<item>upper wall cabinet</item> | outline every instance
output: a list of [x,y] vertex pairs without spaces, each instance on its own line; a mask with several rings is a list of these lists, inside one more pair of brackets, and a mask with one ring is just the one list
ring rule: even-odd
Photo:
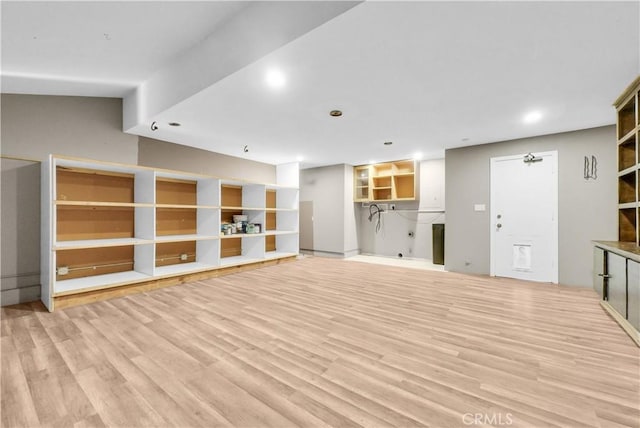
[[619,242],[632,242],[637,245],[640,243],[638,221],[640,202],[640,189],[638,185],[638,175],[640,171],[640,162],[638,156],[638,143],[640,139],[640,75],[620,96],[614,103],[617,113],[618,178]]
[[415,160],[402,160],[397,161],[358,166],[354,167],[354,202],[408,201],[417,200],[417,165]]

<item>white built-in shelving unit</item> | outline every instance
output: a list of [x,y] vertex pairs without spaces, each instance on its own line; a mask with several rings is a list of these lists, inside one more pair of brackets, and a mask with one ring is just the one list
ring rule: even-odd
[[[188,274],[294,256],[298,254],[298,163],[277,166],[277,184],[266,184],[181,172],[102,162],[51,155],[49,161],[43,163],[42,186],[42,300],[49,310],[53,311],[56,297],[66,296]],[[232,221],[233,214],[247,215],[249,222],[261,225],[260,233],[221,235],[221,223]]]

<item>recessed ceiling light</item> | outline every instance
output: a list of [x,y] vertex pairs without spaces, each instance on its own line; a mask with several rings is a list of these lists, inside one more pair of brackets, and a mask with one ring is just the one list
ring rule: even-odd
[[423,158],[423,154],[420,152],[418,152],[414,154],[413,157],[414,160],[421,160]]
[[275,69],[271,69],[267,71],[265,76],[265,80],[268,86],[275,89],[283,87],[285,85],[286,81],[285,75],[279,70]]
[[389,146],[393,144],[393,142],[391,141],[386,141],[383,143],[385,146]]
[[529,124],[537,122],[542,118],[542,113],[539,111],[532,111],[523,116],[523,121],[525,124]]
[[304,157],[300,155],[299,154],[296,158],[297,163],[298,162],[302,162],[304,159]]
[[341,110],[333,110],[328,114],[333,117],[339,117],[343,114]]
[[181,126],[181,123],[175,122],[169,122],[168,125],[173,127],[177,127]]

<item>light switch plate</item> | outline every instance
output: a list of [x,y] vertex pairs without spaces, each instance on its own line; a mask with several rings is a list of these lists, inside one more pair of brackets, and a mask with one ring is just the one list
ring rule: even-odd
[[484,204],[474,204],[474,211],[479,212],[487,211],[486,210],[486,205]]

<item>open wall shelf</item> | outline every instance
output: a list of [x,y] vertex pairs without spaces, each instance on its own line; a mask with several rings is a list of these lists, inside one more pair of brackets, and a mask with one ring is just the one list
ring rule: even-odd
[[[280,184],[265,184],[173,171],[71,158],[53,155],[43,164],[42,291],[42,300],[49,310],[53,310],[56,298],[91,292],[174,276],[211,271],[222,268],[298,255],[298,164],[277,167]],[[221,224],[233,221],[233,214],[245,215],[250,223],[260,225],[260,231],[252,234],[221,235]]]
[[411,160],[404,160],[368,165],[363,165],[354,167],[354,202],[375,202],[409,200],[417,200],[417,166],[415,161]]
[[637,246],[640,242],[640,233],[637,220],[638,212],[640,205],[640,188],[638,184],[638,176],[640,165],[638,154],[638,143],[640,139],[640,115],[639,111],[640,99],[640,75],[620,96],[614,103],[617,113],[618,183],[618,208],[619,212],[618,219],[619,241],[628,242],[634,242]]

